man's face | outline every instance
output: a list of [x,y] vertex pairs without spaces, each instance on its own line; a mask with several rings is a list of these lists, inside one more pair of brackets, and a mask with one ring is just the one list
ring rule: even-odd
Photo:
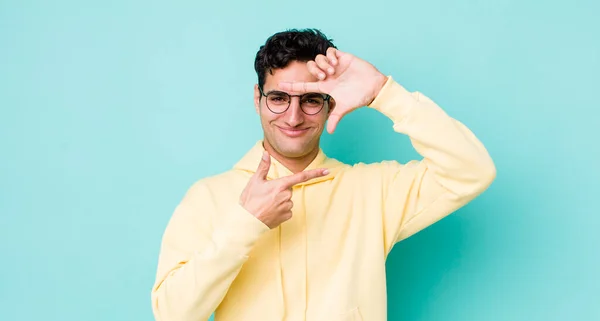
[[[255,85],[255,104],[256,110],[260,117],[265,137],[265,144],[269,144],[281,156],[289,158],[297,158],[305,156],[318,149],[320,138],[326,122],[328,114],[335,104],[332,98],[329,102],[324,102],[323,108],[317,113],[313,115],[306,114],[301,107],[300,97],[292,97],[288,109],[282,113],[275,113],[267,107],[267,103],[273,110],[277,101],[271,100],[267,101],[267,97],[261,95],[258,85]],[[311,82],[319,80],[308,71],[305,62],[292,61],[286,68],[274,70],[272,75],[267,71],[263,92],[267,94],[272,91],[283,91],[277,87],[280,81]],[[292,92],[286,92],[291,95],[300,95],[304,93]]]

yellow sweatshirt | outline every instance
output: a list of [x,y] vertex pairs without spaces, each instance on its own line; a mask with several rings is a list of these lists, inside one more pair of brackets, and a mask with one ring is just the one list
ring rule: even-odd
[[[392,120],[395,131],[409,136],[414,147],[424,160],[401,164],[395,161],[366,164],[347,165],[326,156],[322,150],[308,168],[330,168],[330,174],[293,187],[293,217],[276,228],[270,229],[239,205],[239,196],[261,159],[263,149],[261,140],[229,171],[199,180],[191,186],[174,212],[163,236],[155,283],[151,293],[153,313],[157,321],[205,321],[215,312],[215,321],[359,321],[384,321],[387,317],[385,261],[394,244],[412,235],[453,212],[483,192],[495,178],[496,170],[493,162],[482,144],[464,125],[450,117],[430,99],[418,92],[410,92],[388,76],[388,80],[370,107],[381,112]],[[293,174],[273,158],[267,179],[273,179]]]

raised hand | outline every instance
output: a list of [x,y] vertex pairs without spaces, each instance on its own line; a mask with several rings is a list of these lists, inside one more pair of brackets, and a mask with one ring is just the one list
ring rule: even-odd
[[327,129],[329,133],[333,133],[340,119],[353,110],[368,105],[373,101],[387,80],[387,77],[380,72],[371,64],[355,56],[330,47],[324,55],[318,55],[315,60],[307,62],[307,67],[312,74],[320,80],[315,82],[280,82],[279,89],[301,93],[310,92],[318,92],[328,94],[335,99],[335,107],[329,116]]
[[314,178],[327,175],[329,172],[325,169],[315,169],[301,172],[285,177],[273,180],[266,180],[270,165],[270,158],[266,150],[257,170],[251,178],[242,192],[240,198],[240,205],[270,228],[275,228],[292,217],[292,211],[293,204],[291,200],[292,194],[292,187],[297,184],[307,181]]

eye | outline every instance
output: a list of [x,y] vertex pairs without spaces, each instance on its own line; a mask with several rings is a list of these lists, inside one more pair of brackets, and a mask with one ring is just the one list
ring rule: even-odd
[[313,106],[317,106],[323,104],[324,100],[324,99],[321,95],[315,94],[311,94],[304,97],[303,98],[302,102],[305,104]]

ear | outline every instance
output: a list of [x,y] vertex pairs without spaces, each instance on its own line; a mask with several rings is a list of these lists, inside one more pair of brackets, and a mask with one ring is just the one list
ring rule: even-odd
[[259,113],[260,115],[260,102],[261,94],[258,85],[259,84],[255,84],[254,89],[254,99],[255,109],[258,115]]

